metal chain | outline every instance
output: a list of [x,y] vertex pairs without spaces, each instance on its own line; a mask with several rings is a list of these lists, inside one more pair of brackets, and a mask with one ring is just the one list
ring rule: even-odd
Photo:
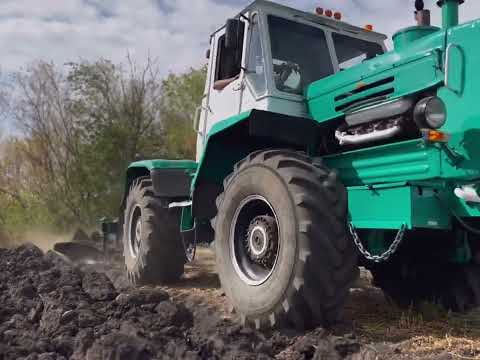
[[396,236],[394,240],[390,246],[387,251],[380,255],[372,255],[363,245],[353,224],[350,221],[349,225],[349,229],[352,236],[355,244],[362,255],[368,260],[378,263],[384,262],[388,260],[397,250],[404,237],[407,228],[406,224],[403,224]]

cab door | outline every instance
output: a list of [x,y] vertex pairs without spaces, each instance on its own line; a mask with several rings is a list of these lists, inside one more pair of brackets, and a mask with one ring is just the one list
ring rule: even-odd
[[[231,48],[227,46],[226,36],[226,28],[219,30],[212,38],[211,53],[207,78],[206,93],[203,100],[201,109],[200,122],[197,130],[199,135],[197,141],[197,158],[200,157],[207,135],[214,124],[218,122],[240,113],[240,109],[242,94],[244,87],[244,74],[242,70],[244,48],[245,44],[246,22],[242,21],[242,29],[237,48]],[[219,81],[231,79],[237,77],[224,88],[221,90],[215,90],[215,83]]]

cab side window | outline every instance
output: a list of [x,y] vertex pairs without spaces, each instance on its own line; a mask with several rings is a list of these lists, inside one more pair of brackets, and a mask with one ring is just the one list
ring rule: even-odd
[[380,44],[337,33],[333,33],[332,35],[339,64],[341,70],[345,70],[349,68],[362,63],[362,62],[373,58],[384,53],[382,46]]
[[266,90],[265,62],[264,53],[263,55],[262,45],[259,27],[259,16],[255,14],[252,18],[250,28],[250,37],[248,47],[247,76],[257,96],[258,95],[262,95]]
[[236,49],[228,48],[226,45],[226,36],[224,35],[219,38],[218,42],[217,59],[215,77],[215,81],[228,79],[236,76],[240,73],[241,69],[241,63],[242,57],[243,47]]

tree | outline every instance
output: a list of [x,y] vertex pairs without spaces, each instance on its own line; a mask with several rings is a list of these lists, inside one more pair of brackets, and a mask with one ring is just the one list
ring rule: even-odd
[[116,216],[124,186],[125,171],[128,165],[138,157],[160,157],[164,155],[164,144],[160,121],[161,81],[158,68],[150,59],[143,67],[138,67],[129,57],[127,69],[113,64],[105,59],[92,63],[69,64],[70,68],[68,79],[73,91],[71,111],[82,126],[83,146],[79,159],[88,171],[79,178],[89,178],[90,197],[100,198],[104,201],[92,201],[94,207],[88,210],[92,214]]
[[9,116],[14,118],[20,135],[5,142],[0,158],[0,201],[7,206],[0,209],[0,224],[17,226],[44,223],[60,229],[70,229],[73,224],[88,227],[96,226],[98,218],[105,216],[117,217],[124,186],[126,169],[131,162],[139,158],[194,158],[196,135],[192,129],[193,115],[202,98],[206,69],[191,70],[185,74],[177,75],[171,74],[163,81],[158,67],[151,59],[141,67],[129,58],[126,65],[116,65],[104,59],[93,62],[70,63],[61,69],[47,62],[36,62],[14,76],[13,89],[15,96],[10,99]]
[[45,203],[47,210],[54,214],[60,226],[76,223],[91,227],[101,215],[116,215],[123,188],[121,184],[128,164],[140,153],[150,156],[162,156],[163,146],[160,122],[160,82],[158,72],[150,62],[139,70],[131,61],[127,71],[105,60],[68,65],[68,73],[65,75],[51,64],[41,62],[34,64],[25,72],[17,74],[16,79],[18,94],[14,108],[14,113],[25,140],[21,148],[31,171],[29,189]]
[[193,129],[193,117],[196,109],[201,103],[203,95],[206,78],[206,67],[199,69],[192,69],[188,72],[180,75],[170,74],[167,79],[163,81],[163,91],[161,105],[161,116],[166,136],[166,152],[171,158],[180,159],[178,158],[194,159],[196,150],[196,134]]

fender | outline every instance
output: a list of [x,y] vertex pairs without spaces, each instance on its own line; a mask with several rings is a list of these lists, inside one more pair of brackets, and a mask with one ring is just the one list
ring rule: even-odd
[[315,147],[319,132],[325,127],[307,118],[294,117],[267,111],[251,110],[229,118],[214,125],[208,135],[206,143],[196,174],[192,183],[192,211],[195,218],[204,219],[210,219],[214,217],[217,211],[215,202],[216,198],[223,190],[223,181],[233,170],[235,164],[252,152],[270,148],[287,148],[307,152]]
[[160,197],[173,198],[189,198],[191,183],[197,167],[197,162],[190,160],[144,160],[136,162],[130,164],[127,170],[126,187],[123,200],[128,196],[128,192],[131,185],[136,178],[145,176],[151,178],[155,195]]

